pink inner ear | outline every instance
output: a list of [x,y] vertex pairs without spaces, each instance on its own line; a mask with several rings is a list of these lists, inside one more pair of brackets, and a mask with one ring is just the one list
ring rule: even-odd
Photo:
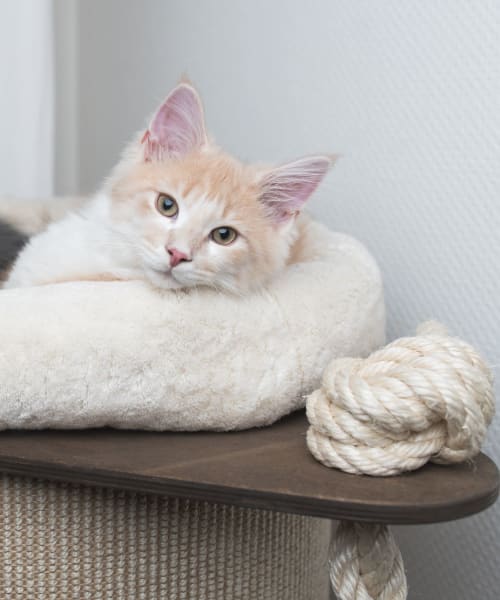
[[318,156],[314,157],[307,157],[279,167],[267,173],[261,181],[261,192],[260,199],[265,205],[272,220],[277,223],[283,223],[300,210],[315,190],[333,163],[333,159],[325,156]]
[[148,130],[143,137],[145,160],[160,160],[165,157],[181,157],[202,146],[206,141],[206,134],[204,124],[203,111],[200,99],[196,91],[190,85],[180,84],[167,98],[155,115]]

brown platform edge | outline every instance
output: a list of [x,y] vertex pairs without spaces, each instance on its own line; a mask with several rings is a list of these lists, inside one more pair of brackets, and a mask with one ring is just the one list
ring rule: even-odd
[[248,497],[249,491],[218,485],[190,482],[136,475],[123,477],[115,472],[95,469],[87,470],[79,468],[78,473],[72,469],[41,462],[37,463],[30,460],[25,463],[18,457],[11,460],[5,456],[0,459],[0,473],[58,482],[64,482],[82,485],[125,490],[138,493],[161,495],[278,512],[289,513],[324,519],[369,522],[393,525],[416,525],[448,522],[468,517],[483,511],[492,506],[499,497],[500,483],[498,472],[495,484],[490,493],[473,498],[414,508],[410,517],[407,508],[387,507],[382,505],[372,506],[362,503],[316,499],[312,502],[310,497],[291,496],[277,493],[252,491],[253,497]]

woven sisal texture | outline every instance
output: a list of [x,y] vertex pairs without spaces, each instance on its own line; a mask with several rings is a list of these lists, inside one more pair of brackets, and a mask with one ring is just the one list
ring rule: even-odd
[[8,476],[0,477],[0,524],[2,535],[0,550],[0,599],[5,600],[304,600],[322,600],[328,597],[327,571],[328,525],[322,520],[252,509],[245,509],[202,502]]

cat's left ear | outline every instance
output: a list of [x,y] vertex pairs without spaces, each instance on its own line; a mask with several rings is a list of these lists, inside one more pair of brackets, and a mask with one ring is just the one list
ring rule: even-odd
[[173,90],[160,107],[154,116],[148,129],[142,139],[145,160],[160,160],[164,158],[179,158],[188,154],[206,144],[207,140],[202,103],[197,91],[189,83],[181,83]]
[[265,206],[269,216],[277,225],[283,223],[299,212],[337,159],[335,156],[310,156],[282,165],[267,172],[260,181],[260,200]]

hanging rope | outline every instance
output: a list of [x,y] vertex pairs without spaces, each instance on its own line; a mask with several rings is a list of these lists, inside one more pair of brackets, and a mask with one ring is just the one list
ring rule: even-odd
[[333,590],[339,600],[404,600],[407,596],[407,586],[403,563],[400,551],[388,527],[382,525],[341,522],[332,541],[330,551],[330,577]]
[[307,400],[307,413],[310,424],[307,436],[308,446],[315,458],[327,466],[341,469],[350,473],[388,476],[419,468],[429,460],[439,463],[458,463],[473,457],[479,452],[494,413],[493,385],[491,372],[482,358],[472,347],[462,340],[448,336],[443,326],[433,321],[419,326],[416,336],[398,339],[364,359],[344,358],[335,360],[326,368],[321,388],[312,393]]

